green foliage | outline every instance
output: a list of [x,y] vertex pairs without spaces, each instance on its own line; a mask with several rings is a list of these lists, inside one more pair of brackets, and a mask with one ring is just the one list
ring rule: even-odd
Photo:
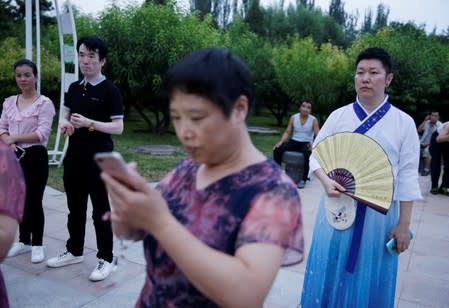
[[389,90],[392,101],[402,109],[414,117],[427,110],[433,109],[443,101],[447,100],[448,97],[442,89],[447,89],[447,85],[449,81],[447,72],[449,68],[447,57],[449,48],[447,44],[443,44],[434,39],[429,39],[424,30],[417,27],[411,23],[406,24],[397,24],[393,27],[386,27],[372,34],[362,36],[355,42],[349,53],[354,60],[357,53],[364,48],[377,46],[385,48],[392,55],[394,74],[394,79]]
[[[11,95],[18,93],[18,89],[15,82],[13,66],[16,61],[25,57],[25,51],[16,38],[8,38],[0,42],[0,53],[2,56],[0,59],[0,83],[3,87],[0,87],[0,97],[5,98]],[[59,91],[58,77],[59,69],[58,60],[47,51],[44,49],[41,53],[41,72],[39,72],[42,87],[41,92],[54,100],[58,97]]]
[[343,52],[330,44],[323,44],[320,49],[310,37],[305,39],[295,39],[290,47],[281,47],[275,48],[273,55],[273,61],[277,77],[284,92],[288,94],[293,101],[298,105],[305,99],[313,100],[314,104],[314,112],[321,114],[327,114],[334,109],[340,102],[341,94],[347,82],[348,71],[349,63],[347,58]]
[[17,7],[12,0],[2,0],[0,3],[0,30],[1,28],[0,36],[0,40],[13,35],[15,31],[15,27],[16,27],[20,20],[20,13]]
[[253,32],[259,35],[263,35],[264,23],[264,17],[262,9],[260,6],[259,0],[252,0],[250,3],[248,10],[245,16],[245,21],[249,26],[252,32]]
[[332,17],[323,14],[321,10],[317,9],[308,9],[301,5],[296,7],[290,6],[285,12],[282,8],[276,7],[271,7],[265,10],[265,21],[264,25],[266,36],[275,42],[284,41],[292,36],[298,36],[303,38],[311,36],[315,42],[319,44],[330,42],[338,46],[346,46],[345,37],[342,26],[337,23]]
[[135,107],[147,123],[149,130],[162,132],[167,130],[169,122],[168,112],[165,100],[161,93],[160,86],[162,76],[167,69],[190,51],[204,47],[216,45],[220,34],[213,26],[211,18],[207,18],[202,21],[195,15],[182,16],[170,5],[165,6],[146,4],[139,8],[131,6],[123,10],[116,7],[111,7],[101,15],[99,34],[109,45],[108,63],[105,68],[106,73],[119,87],[124,95],[127,107]]

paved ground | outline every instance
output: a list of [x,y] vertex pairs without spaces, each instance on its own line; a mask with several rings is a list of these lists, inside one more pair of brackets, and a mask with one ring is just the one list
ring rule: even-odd
[[[96,246],[91,218],[86,225],[85,262],[58,269],[47,268],[44,263],[38,264],[31,264],[29,254],[22,255],[6,259],[1,266],[8,290],[11,308],[36,307],[96,307],[132,307],[144,281],[144,260],[142,252],[141,242],[131,244],[123,253],[126,257],[117,270],[106,281],[94,284],[87,279],[96,262],[95,254]],[[429,177],[420,177],[424,199],[415,205],[411,227],[415,235],[409,250],[400,257],[396,304],[397,308],[439,307],[449,307],[449,197],[440,195],[433,196],[428,193],[430,188]],[[46,221],[44,242],[51,257],[63,251],[68,234],[66,227],[67,208],[64,194],[47,187],[44,202]],[[305,263],[295,266],[281,269],[265,303],[264,308],[284,307],[296,307],[301,292]],[[300,190],[303,206],[306,247],[310,246],[310,239],[318,201],[322,191],[319,182],[315,180],[307,184],[305,189]],[[120,254],[118,241],[115,241],[116,255]]]

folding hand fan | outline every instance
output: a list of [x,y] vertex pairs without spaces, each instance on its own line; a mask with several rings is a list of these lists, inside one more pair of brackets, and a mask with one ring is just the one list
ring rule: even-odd
[[382,147],[374,140],[366,135],[350,132],[344,132],[332,135],[324,139],[313,149],[313,153],[321,166],[328,176],[343,186],[347,190],[343,193],[354,199],[362,202],[377,211],[386,214],[391,204],[393,197],[393,175],[391,163]]

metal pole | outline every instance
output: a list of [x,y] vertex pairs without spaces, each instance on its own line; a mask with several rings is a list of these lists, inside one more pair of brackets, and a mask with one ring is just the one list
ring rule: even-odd
[[26,58],[30,60],[32,60],[32,9],[32,1],[30,0],[25,0],[25,4],[26,28]]
[[[41,41],[40,32],[40,9],[39,0],[35,0],[35,5],[36,25],[36,64],[38,69],[38,73],[42,76],[41,67],[41,58],[40,45]],[[37,82],[37,91],[39,95],[41,91],[41,79],[42,78],[38,77]]]

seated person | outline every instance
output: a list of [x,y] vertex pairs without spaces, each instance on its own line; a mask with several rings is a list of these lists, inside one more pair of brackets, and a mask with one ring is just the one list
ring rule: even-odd
[[[313,140],[319,131],[319,124],[317,119],[311,114],[312,108],[312,102],[304,100],[301,104],[299,110],[300,112],[295,114],[290,117],[288,125],[279,142],[273,147],[273,157],[276,162],[281,165],[284,152],[287,151],[295,151],[303,153],[304,157],[304,168],[302,178],[298,183],[298,187],[301,188],[305,187],[305,183],[308,177],[309,169],[309,158],[311,153]],[[292,138],[287,141],[291,133],[293,133]]]

